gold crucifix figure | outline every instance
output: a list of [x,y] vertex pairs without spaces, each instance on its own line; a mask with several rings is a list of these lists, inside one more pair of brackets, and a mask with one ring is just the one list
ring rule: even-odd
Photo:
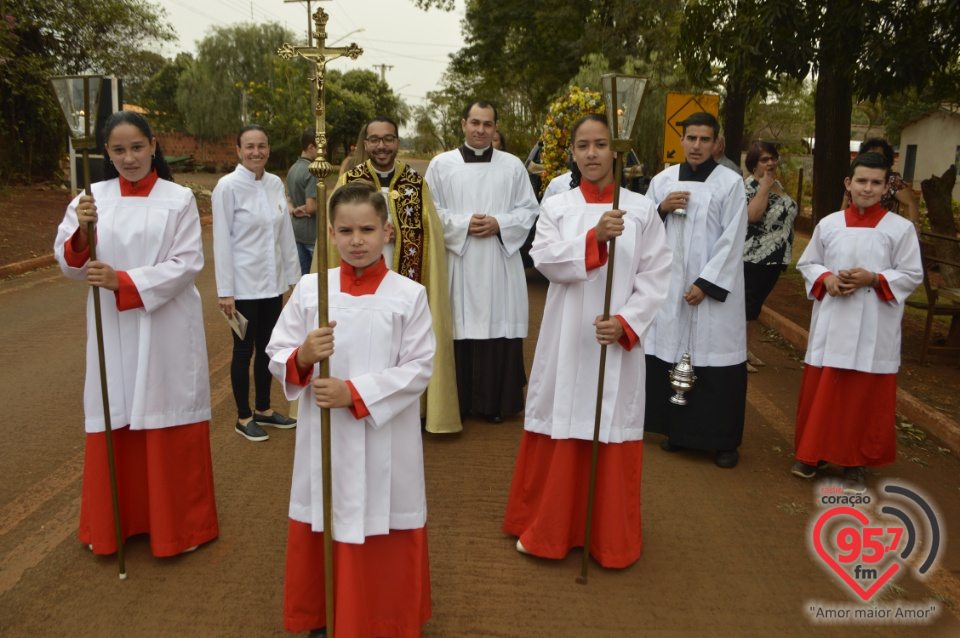
[[[309,165],[309,171],[317,180],[317,237],[315,251],[315,260],[318,279],[318,327],[329,326],[329,316],[327,262],[327,203],[325,179],[331,175],[332,167],[326,157],[327,142],[325,128],[324,82],[326,62],[345,56],[356,60],[363,52],[354,42],[346,47],[325,47],[328,15],[321,7],[313,15],[317,47],[282,45],[277,54],[287,60],[300,56],[314,63],[315,71],[313,79],[316,96],[316,143],[318,151],[317,158]],[[334,611],[332,486],[331,457],[331,432],[329,408],[321,408],[321,445],[324,554],[326,625],[326,636],[333,638],[335,626]],[[319,363],[319,378],[329,378],[329,358]]]
[[[327,37],[326,28],[329,16],[321,7],[313,15],[315,27],[314,36],[317,46],[293,46],[285,43],[278,51],[278,55],[287,60],[299,56],[314,63],[315,69],[313,80],[316,93],[316,126],[318,155],[310,167],[310,173],[319,180],[318,185],[323,184],[322,180],[331,174],[331,166],[326,159],[326,147],[324,91],[324,80],[326,63],[341,57],[347,57],[356,60],[364,51],[354,43],[344,47],[326,48],[325,43]],[[326,199],[318,199],[318,206]],[[321,175],[321,165],[324,169]]]

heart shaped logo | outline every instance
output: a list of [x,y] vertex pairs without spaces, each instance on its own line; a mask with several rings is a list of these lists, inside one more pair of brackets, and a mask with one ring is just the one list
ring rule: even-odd
[[[870,522],[869,518],[857,509],[850,507],[835,507],[823,513],[817,521],[813,533],[813,541],[816,552],[825,563],[832,568],[851,589],[866,602],[899,570],[900,565],[894,561],[874,582],[868,589],[864,589],[832,555],[827,550],[823,545],[822,534],[824,526],[834,517],[846,515],[854,518],[861,523],[861,528],[868,526]],[[852,552],[848,556],[856,557],[859,553],[859,544],[856,548],[856,555]],[[875,574],[877,570],[868,570]],[[861,536],[857,535],[858,541]],[[857,565],[858,571],[861,566]]]

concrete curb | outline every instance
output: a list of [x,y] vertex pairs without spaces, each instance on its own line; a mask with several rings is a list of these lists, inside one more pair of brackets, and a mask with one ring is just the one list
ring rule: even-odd
[[[20,275],[54,265],[56,261],[53,254],[50,254],[2,266],[0,266],[0,279]],[[201,226],[207,226],[212,224],[212,216],[208,215],[199,217]]]
[[56,264],[53,253],[3,266],[0,266],[0,279],[4,279],[8,277],[20,275]]
[[[898,387],[897,394],[897,410],[904,419],[935,436],[956,453],[960,453],[960,426],[953,420],[927,405],[902,388]],[[771,309],[763,306],[759,320],[761,325],[775,330],[786,340],[799,350],[805,352],[807,347],[808,331],[800,327],[782,315]]]

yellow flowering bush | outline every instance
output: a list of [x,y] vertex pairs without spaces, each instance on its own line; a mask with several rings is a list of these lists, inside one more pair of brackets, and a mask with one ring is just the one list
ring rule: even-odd
[[542,179],[542,189],[544,189],[554,177],[566,172],[566,150],[569,144],[570,129],[577,120],[586,115],[604,113],[604,106],[602,94],[594,91],[584,91],[575,86],[551,105],[544,126],[542,160],[544,168]]

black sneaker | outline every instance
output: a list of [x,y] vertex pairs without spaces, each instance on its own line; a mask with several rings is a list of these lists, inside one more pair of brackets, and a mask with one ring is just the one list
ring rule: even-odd
[[296,427],[297,423],[297,419],[293,419],[285,416],[274,410],[270,416],[255,413],[254,419],[260,426],[269,426],[281,429],[288,429]]
[[251,420],[247,424],[243,424],[238,421],[235,427],[235,431],[250,441],[259,442],[265,441],[269,439],[269,435],[261,428],[255,420]]
[[866,491],[866,468],[862,467],[845,467],[843,476],[842,485],[845,492],[861,493]]
[[683,447],[674,444],[670,442],[669,438],[662,440],[660,444],[660,448],[664,451],[672,453],[680,451],[684,449]]
[[799,460],[791,469],[791,473],[796,476],[805,479],[813,479],[816,475],[818,470],[818,466],[807,464]]
[[718,467],[725,468],[733,468],[738,464],[739,458],[739,452],[735,449],[730,450],[721,450],[716,452],[715,459],[715,463]]

